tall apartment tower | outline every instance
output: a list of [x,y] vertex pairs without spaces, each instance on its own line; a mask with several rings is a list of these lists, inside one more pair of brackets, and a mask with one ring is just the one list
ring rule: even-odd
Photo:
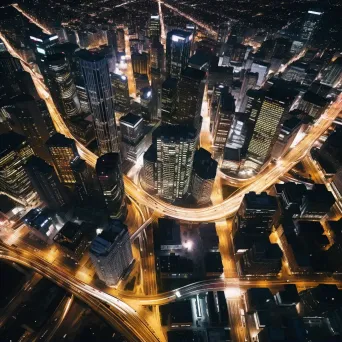
[[34,153],[24,136],[23,136],[11,131],[11,132],[0,135],[0,191],[21,202],[25,205],[33,205],[38,203],[38,196],[24,168],[26,162]]
[[157,178],[158,195],[162,198],[171,202],[184,196],[187,192],[189,187],[194,156],[195,149],[197,144],[198,136],[196,131],[193,127],[171,126],[161,127],[161,131],[157,139],[157,170],[158,180]]
[[32,155],[24,166],[29,178],[33,185],[35,189],[38,193],[41,199],[47,206],[49,208],[53,210],[61,210],[69,201],[69,199],[65,189],[59,180],[53,167],[48,164],[42,159]]
[[258,117],[256,120],[255,127],[247,151],[247,159],[245,165],[245,167],[257,170],[269,159],[274,144],[278,137],[279,131],[281,127],[281,123],[284,118],[284,115],[288,112],[290,105],[289,98],[284,90],[273,87],[266,95],[263,100]]
[[119,153],[107,153],[98,158],[96,165],[96,172],[105,201],[108,211],[109,217],[113,219],[123,218],[126,216],[126,212],[125,195],[124,186],[121,168],[121,161]]
[[78,54],[88,96],[94,124],[95,132],[99,149],[101,155],[106,153],[115,152],[119,152],[119,146],[117,130],[115,119],[114,103],[112,86],[108,68],[107,59],[99,53],[95,53],[85,50],[81,50]]
[[98,276],[108,286],[115,286],[118,282],[123,273],[133,261],[132,251],[129,233],[126,225],[119,220],[112,220],[106,229],[93,240],[90,247],[89,254]]
[[70,66],[67,57],[61,53],[58,53],[46,56],[45,60],[44,71],[45,78],[53,100],[58,109],[66,119],[73,116],[78,115],[81,111],[81,107]]
[[194,35],[190,32],[179,30],[173,30],[168,32],[166,42],[166,54],[167,74],[169,77],[178,78],[180,77],[181,71],[187,67],[190,55],[193,36]]
[[52,159],[55,168],[59,178],[62,183],[66,185],[69,184],[74,184],[76,181],[72,170],[70,164],[74,158],[79,156],[74,139],[70,139],[59,133],[57,133],[50,138],[49,138],[46,144]]

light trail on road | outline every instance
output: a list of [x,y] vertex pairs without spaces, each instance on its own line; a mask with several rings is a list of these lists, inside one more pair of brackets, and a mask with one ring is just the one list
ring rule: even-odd
[[20,12],[28,19],[37,26],[41,29],[42,29],[43,32],[47,34],[52,34],[52,33],[47,27],[43,25],[35,18],[31,15],[29,14],[19,7],[20,6],[16,3],[17,4],[12,4],[13,7]]
[[[0,248],[0,258],[13,261],[33,269],[64,288],[71,292],[92,307],[91,299],[97,299],[109,305],[105,318],[117,329],[126,336],[130,338],[130,341],[146,341],[157,342],[163,340],[163,338],[158,337],[151,327],[142,319],[134,309],[120,299],[98,290],[82,282],[60,268],[50,264],[44,260],[29,252],[18,248],[11,248],[2,245]],[[98,302],[96,308],[102,303]]]
[[160,2],[167,7],[179,15],[182,16],[190,21],[191,21],[200,27],[204,28],[207,32],[211,34],[216,36],[217,34],[217,32],[208,25],[192,17],[181,11],[175,7],[163,1],[158,0],[158,2]]

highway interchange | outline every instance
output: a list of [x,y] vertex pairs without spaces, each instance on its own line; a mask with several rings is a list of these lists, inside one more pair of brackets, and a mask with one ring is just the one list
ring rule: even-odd
[[[252,287],[266,287],[277,289],[288,283],[296,284],[301,289],[315,286],[320,282],[342,286],[342,282],[326,277],[317,278],[301,277],[278,279],[253,279],[221,278],[194,283],[172,291],[158,294],[153,286],[153,280],[149,281],[150,290],[147,295],[137,295],[122,291],[113,290],[111,295],[85,283],[78,279],[70,272],[50,263],[27,250],[22,248],[0,244],[0,257],[24,265],[33,269],[66,289],[89,305],[95,311],[103,316],[110,324],[128,337],[132,341],[165,341],[165,338],[153,320],[148,320],[140,314],[139,306],[166,304],[181,298],[212,290],[225,290],[228,299],[233,299],[239,296],[243,290]],[[264,191],[286,174],[291,168],[307,155],[314,143],[329,127],[341,111],[341,95],[307,133],[305,137],[296,146],[275,163],[270,164],[251,180],[247,180],[240,184],[240,188],[225,200],[212,206],[198,209],[189,209],[175,206],[165,202],[154,196],[150,195],[128,177],[124,176],[125,188],[127,195],[140,205],[146,207],[160,215],[193,222],[205,222],[223,220],[235,214],[245,194],[251,191],[260,192]],[[98,157],[74,138],[58,112],[40,75],[35,72],[20,56],[11,46],[4,36],[0,34],[10,53],[15,57],[20,58],[26,71],[30,72],[39,94],[45,100],[57,131],[71,138],[75,139],[80,156],[93,168]],[[152,222],[150,218],[132,235],[137,236]],[[153,261],[149,267],[153,267]]]

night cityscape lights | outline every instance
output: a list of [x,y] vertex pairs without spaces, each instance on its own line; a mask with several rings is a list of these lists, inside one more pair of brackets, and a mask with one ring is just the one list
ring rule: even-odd
[[152,0],[60,0],[6,0],[0,7],[0,342],[48,341],[85,342],[327,342],[342,340],[342,29],[340,0],[312,1],[188,0],[184,2]]

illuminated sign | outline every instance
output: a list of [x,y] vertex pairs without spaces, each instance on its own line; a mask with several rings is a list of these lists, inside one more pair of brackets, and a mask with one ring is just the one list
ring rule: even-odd
[[308,11],[309,14],[320,15],[324,14],[321,12],[312,11]]
[[43,49],[38,47],[37,49],[38,53],[43,54],[45,55],[46,53],[47,52]]
[[38,42],[43,42],[43,40],[32,36],[30,36],[30,39]]
[[151,90],[150,92],[149,90],[146,95],[147,95],[147,98],[150,98],[152,94]]
[[152,18],[150,19],[155,19],[159,20],[159,16],[158,15],[154,15],[150,17]]
[[185,38],[184,37],[176,36],[178,35],[173,35],[172,37],[172,41],[176,42],[185,40]]
[[50,42],[51,41],[58,39],[58,35],[56,35],[54,36],[49,38]]

